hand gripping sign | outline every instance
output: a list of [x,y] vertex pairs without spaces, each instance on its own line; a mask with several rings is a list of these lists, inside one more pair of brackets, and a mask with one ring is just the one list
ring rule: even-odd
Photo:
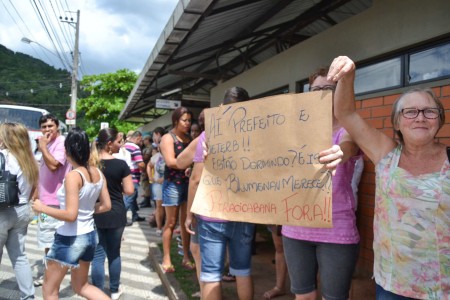
[[331,174],[319,161],[319,152],[332,147],[332,97],[330,92],[313,92],[298,94],[286,94],[212,108],[205,111],[205,128],[208,153],[201,179],[191,211],[200,215],[234,221],[268,224],[285,224],[312,227],[332,227],[332,193]]

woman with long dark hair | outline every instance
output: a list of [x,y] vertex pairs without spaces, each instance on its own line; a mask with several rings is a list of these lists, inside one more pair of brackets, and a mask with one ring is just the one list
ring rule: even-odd
[[116,129],[110,128],[105,128],[100,131],[92,146],[91,152],[93,164],[98,166],[102,171],[106,179],[108,191],[111,199],[111,210],[107,212],[93,215],[95,222],[99,239],[92,264],[91,278],[94,285],[103,290],[105,278],[105,255],[108,259],[109,281],[109,287],[112,299],[119,299],[122,292],[120,288],[121,262],[120,250],[123,232],[127,221],[126,216],[126,210],[123,199],[123,194],[131,195],[134,190],[130,169],[125,161],[114,157],[112,154],[118,153],[121,146],[121,137]]
[[111,210],[111,202],[103,175],[100,170],[89,165],[90,153],[90,144],[86,132],[76,127],[69,132],[64,144],[67,157],[73,168],[65,177],[63,185],[57,192],[57,197],[60,203],[60,209],[44,205],[38,198],[34,200],[32,205],[34,212],[44,213],[62,221],[63,225],[57,228],[54,243],[45,257],[46,267],[42,292],[45,299],[58,299],[60,285],[69,268],[71,269],[71,287],[79,295],[88,299],[111,299],[96,287],[88,283],[88,274],[90,263],[93,258],[98,239],[94,226],[93,214],[105,212]]
[[[162,269],[167,273],[174,272],[175,270],[172,264],[170,254],[170,246],[174,229],[180,216],[180,224],[184,224],[187,212],[187,198],[189,178],[185,174],[185,169],[181,170],[177,168],[177,157],[187,146],[191,140],[189,133],[192,120],[192,113],[186,107],[178,107],[172,114],[172,130],[163,136],[161,141],[160,148],[166,164],[164,173],[163,192],[163,205],[165,209],[166,216],[166,220],[163,233],[163,253]],[[180,226],[182,239],[183,251],[182,267],[189,270],[195,270],[195,264],[191,262],[189,255],[189,246],[190,242],[189,235],[184,226]]]

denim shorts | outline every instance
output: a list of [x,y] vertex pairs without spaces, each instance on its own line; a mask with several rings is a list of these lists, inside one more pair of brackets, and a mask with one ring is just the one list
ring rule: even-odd
[[291,283],[291,292],[295,294],[307,294],[317,289],[317,272],[320,276],[322,298],[336,300],[340,299],[345,300],[349,298],[349,292],[353,273],[357,262],[359,251],[359,244],[339,244],[307,241],[288,238],[283,236],[283,243],[284,251]]
[[152,189],[152,195],[153,199],[151,199],[155,201],[159,200],[162,200],[163,195],[162,192],[162,188],[163,184],[156,183],[152,183],[151,187]]
[[64,266],[75,268],[79,267],[79,260],[81,260],[89,262],[93,260],[95,249],[98,243],[98,237],[95,230],[88,233],[76,236],[66,236],[55,233],[54,243],[53,244],[45,258],[47,260],[52,260],[57,262]]
[[178,206],[187,201],[188,185],[188,183],[183,183],[177,184],[173,182],[168,181],[164,181],[163,185],[163,189],[162,206]]
[[201,269],[200,280],[203,282],[220,282],[223,274],[226,249],[228,244],[230,267],[230,272],[232,275],[245,277],[251,275],[252,242],[255,228],[254,224],[239,222],[219,222],[205,221],[198,217],[198,223],[199,241],[201,254]]

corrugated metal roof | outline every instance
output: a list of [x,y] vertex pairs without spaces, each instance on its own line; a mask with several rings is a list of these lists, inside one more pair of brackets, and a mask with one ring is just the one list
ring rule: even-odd
[[[155,108],[156,99],[182,99],[182,105],[189,107],[209,107],[209,102],[203,99],[209,95],[209,90],[215,86],[218,81],[229,79],[313,36],[365,10],[372,5],[372,0],[330,0],[326,1],[314,0],[180,0],[150,55],[119,118],[139,122],[149,122],[168,111]],[[170,94],[174,89],[182,89],[178,93]],[[199,96],[202,101],[196,100]]]

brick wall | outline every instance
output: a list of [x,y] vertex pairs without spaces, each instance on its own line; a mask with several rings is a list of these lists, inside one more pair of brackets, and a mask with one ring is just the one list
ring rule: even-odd
[[[361,236],[360,249],[360,253],[357,268],[357,273],[371,276],[373,268],[373,252],[372,248],[373,238],[373,220],[374,210],[375,180],[374,165],[365,157],[365,165],[361,180],[359,187],[359,193],[357,216],[357,225]],[[366,99],[361,101],[357,101],[357,108],[362,117],[369,121],[371,125],[386,133],[389,136],[393,137],[393,131],[390,116],[393,102],[401,95],[393,94],[391,95]],[[450,85],[433,88],[434,93],[440,98],[444,106],[446,113],[446,122],[438,133],[437,138],[443,143],[450,146]]]

